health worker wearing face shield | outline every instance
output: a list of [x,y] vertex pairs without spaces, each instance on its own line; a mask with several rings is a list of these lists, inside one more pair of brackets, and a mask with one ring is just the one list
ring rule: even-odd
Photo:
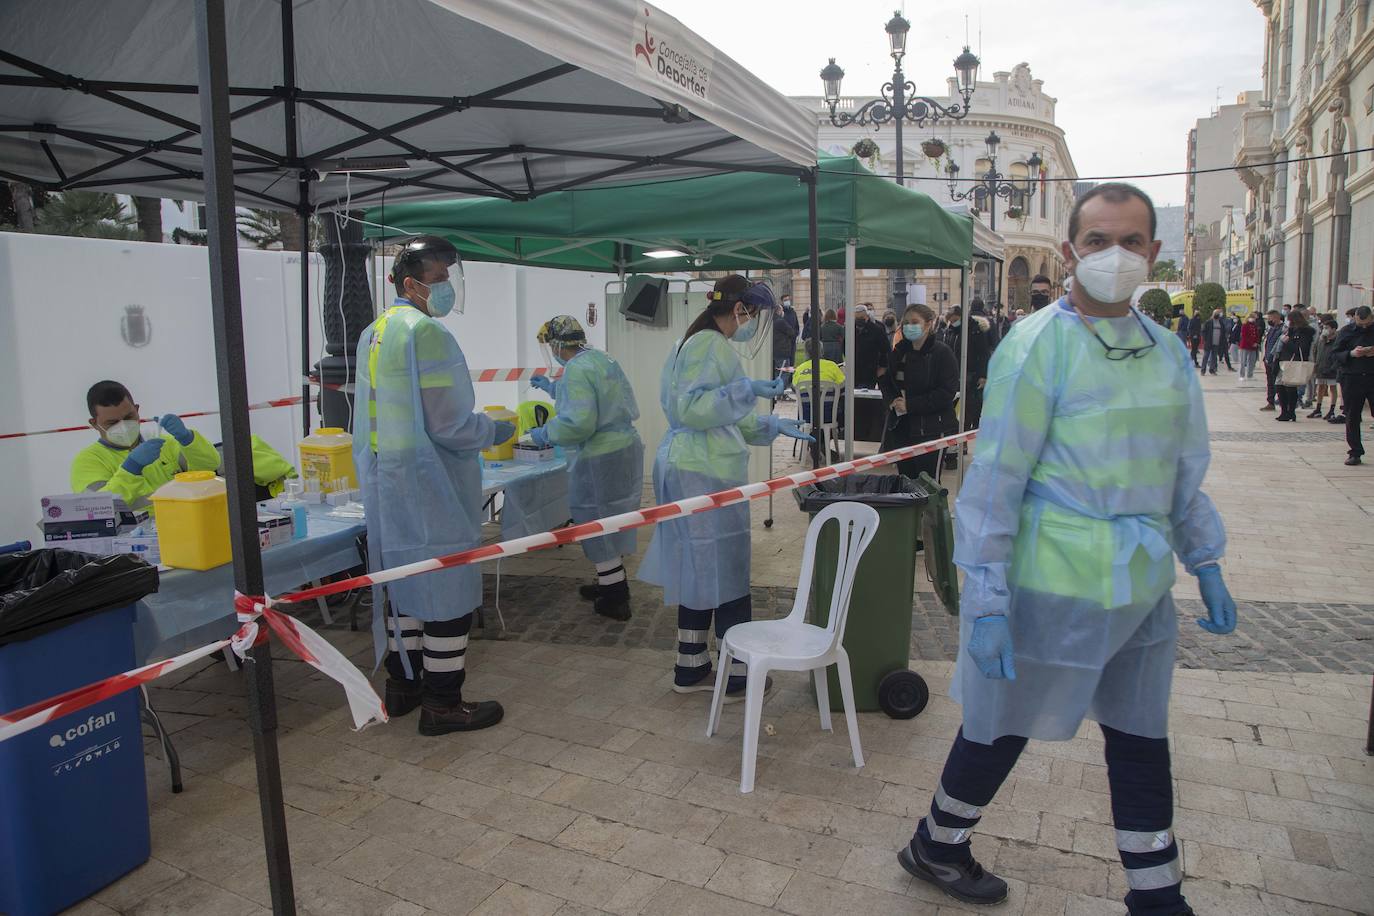
[[1221,517],[1201,487],[1211,457],[1200,385],[1185,346],[1130,305],[1159,251],[1153,206],[1146,195],[1130,185],[1097,185],[1076,203],[1062,250],[1075,275],[1070,294],[1019,321],[991,361],[981,428],[971,468],[958,499],[955,561],[964,571],[959,654],[951,693],[963,706],[963,721],[928,812],[898,859],[907,871],[965,902],[990,905],[1006,898],[1007,883],[982,869],[971,856],[969,838],[1029,739],[1072,740],[1085,717],[1099,722],[1104,738],[1116,841],[1128,891],[1124,900],[1132,916],[1192,913],[1181,893],[1182,863],[1172,829],[1173,799],[1166,722],[1178,624],[1170,590],[1175,578],[1174,555],[1197,577],[1207,616],[1195,622],[1214,635],[1233,631],[1237,614],[1218,567],[1226,542]]
[[[554,382],[541,374],[531,379],[531,385],[553,396],[557,413],[543,425],[530,430],[532,440],[539,446],[556,445],[564,449],[568,465],[570,510],[574,522],[581,523],[637,510],[642,502],[643,445],[634,426],[639,414],[634,392],[622,368],[605,353],[589,348],[582,325],[572,316],[557,316],[543,325],[538,332],[538,342],[550,348],[554,361],[565,369],[561,378]],[[581,597],[592,602],[597,614],[622,621],[630,619],[629,590],[622,558],[636,552],[637,531],[633,529],[582,541],[583,550],[596,569],[597,583],[579,587]]]
[[[462,269],[455,246],[436,236],[420,236],[407,241],[395,258],[391,278],[398,298],[361,335],[357,351],[357,397],[354,419],[354,457],[366,510],[370,569],[383,569],[473,548],[480,542],[482,491],[479,451],[514,436],[515,426],[474,411],[475,397],[465,356],[441,318],[462,308]],[[504,711],[498,702],[464,702],[465,659],[472,614],[482,599],[480,567],[470,565],[401,580],[378,588],[374,600],[374,635],[379,656],[386,649],[386,707],[395,718],[420,708],[419,732],[427,736],[485,728],[499,723]]]
[[[76,454],[70,469],[71,492],[100,491],[113,493],[132,508],[151,508],[150,496],[182,471],[216,471],[221,459],[214,446],[201,434],[189,429],[177,415],[169,414],[148,422],[141,420],[139,407],[123,384],[106,380],[94,384],[87,393],[90,426],[98,433],[99,439]],[[156,423],[156,434],[145,440],[140,426],[145,422]]]
[[[656,501],[664,503],[738,487],[748,481],[749,446],[768,446],[778,434],[812,442],[794,420],[755,412],[758,399],[777,399],[783,392],[783,379],[764,381],[747,378],[736,345],[758,348],[772,340],[766,324],[773,311],[773,295],[765,283],[754,284],[738,274],[717,280],[707,305],[672,349],[661,376],[661,404],[670,426],[659,447],[654,467]],[[750,620],[750,510],[747,502],[669,520],[654,527],[653,539],[638,573],[640,579],[663,587],[665,605],[678,606],[678,645],[674,690],[681,693],[714,690],[707,644],[713,619],[718,640],[734,624]],[[734,662],[727,685],[728,699],[743,699],[746,681],[744,663]]]

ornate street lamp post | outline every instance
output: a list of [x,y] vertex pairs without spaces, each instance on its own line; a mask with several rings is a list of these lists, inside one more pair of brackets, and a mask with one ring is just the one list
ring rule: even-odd
[[1018,208],[1024,213],[1036,191],[1035,176],[1043,162],[1038,154],[1034,154],[1027,160],[1028,174],[1023,181],[1010,180],[998,171],[996,155],[1001,139],[993,130],[985,140],[989,169],[965,191],[958,190],[958,164],[950,160],[946,168],[949,178],[949,193],[953,200],[973,200],[975,208],[980,210],[989,209],[991,214],[991,227],[995,232],[997,223],[997,197],[1007,199],[1012,208]]
[[[906,52],[906,40],[911,24],[897,11],[885,27],[894,64],[893,79],[882,87],[881,96],[866,103],[853,113],[837,111],[844,72],[832,57],[820,73],[831,122],[836,128],[854,125],[877,128],[890,122],[894,128],[896,147],[896,181],[904,185],[903,125],[909,123],[919,127],[945,119],[960,120],[968,115],[980,61],[966,46],[953,63],[958,79],[958,91],[963,101],[946,105],[930,97],[916,96],[914,84],[906,80],[901,65]],[[905,307],[905,271],[894,271],[892,306],[899,314]]]

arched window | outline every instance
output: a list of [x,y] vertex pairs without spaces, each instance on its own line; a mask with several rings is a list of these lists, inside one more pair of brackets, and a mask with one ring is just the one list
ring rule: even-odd
[[1030,308],[1029,291],[1030,278],[1029,264],[1024,256],[1017,256],[1011,260],[1008,266],[1008,304],[1010,308]]

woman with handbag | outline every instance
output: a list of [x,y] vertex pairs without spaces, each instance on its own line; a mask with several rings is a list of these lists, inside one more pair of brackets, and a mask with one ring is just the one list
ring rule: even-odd
[[1311,354],[1315,333],[1301,310],[1295,309],[1289,313],[1287,332],[1282,336],[1278,359],[1280,370],[1278,385],[1278,398],[1280,411],[1275,420],[1293,422],[1297,420],[1296,409],[1304,389],[1313,376]]
[[[959,389],[957,358],[948,346],[934,338],[935,313],[924,304],[908,305],[902,317],[901,330],[902,338],[897,344],[889,361],[889,372],[877,379],[889,406],[882,446],[883,451],[937,439],[957,431],[958,421],[954,406]],[[915,478],[923,471],[935,478],[940,464],[940,451],[897,462],[898,473]]]

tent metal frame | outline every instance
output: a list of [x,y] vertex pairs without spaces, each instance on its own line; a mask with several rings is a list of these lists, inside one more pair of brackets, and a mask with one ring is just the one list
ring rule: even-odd
[[[109,154],[105,161],[71,174],[46,139],[38,141],[57,180],[0,169],[0,177],[48,191],[121,188],[166,180],[202,181],[207,218],[210,288],[229,503],[235,589],[242,596],[264,595],[251,457],[236,223],[238,197],[300,215],[303,430],[310,431],[309,217],[345,205],[343,198],[312,205],[310,187],[329,171],[349,171],[345,155],[379,139],[397,148],[396,157],[432,163],[436,167],[402,177],[369,171],[359,163],[351,177],[371,185],[347,199],[355,204],[398,187],[419,187],[440,195],[497,197],[517,201],[667,166],[722,172],[761,172],[797,176],[808,189],[812,316],[819,327],[819,265],[816,191],[817,167],[738,163],[696,156],[742,140],[727,136],[654,155],[632,155],[519,145],[466,149],[424,150],[400,136],[408,128],[481,107],[532,113],[593,114],[681,123],[696,119],[684,106],[657,100],[657,106],[620,106],[510,99],[506,96],[580,70],[566,62],[469,96],[452,98],[364,92],[315,91],[298,85],[293,2],[281,2],[282,85],[266,87],[230,86],[225,0],[194,0],[197,85],[87,79],[63,73],[0,47],[0,62],[28,74],[0,74],[0,87],[40,88],[83,93],[168,126],[175,132],[153,138],[70,130],[53,123],[0,124],[0,133],[51,136]],[[277,722],[270,642],[252,648],[244,667],[273,913],[296,913],[276,732]],[[296,123],[303,105],[357,129],[355,137],[320,150],[300,150]],[[528,163],[530,155],[606,161],[607,169],[543,188],[535,185]],[[284,154],[232,137],[234,121],[279,106],[282,111]],[[333,106],[338,101],[427,106],[428,110],[376,127]],[[524,159],[525,187],[505,187],[471,171],[476,165],[507,155]],[[163,111],[128,94],[198,95],[200,124]],[[242,187],[236,177],[276,173],[296,179],[296,200]],[[110,178],[108,172],[133,161],[150,167],[146,175]],[[200,171],[166,161],[165,152],[201,156]],[[821,464],[820,447],[813,447],[813,462]],[[384,158],[370,152],[363,160]]]

